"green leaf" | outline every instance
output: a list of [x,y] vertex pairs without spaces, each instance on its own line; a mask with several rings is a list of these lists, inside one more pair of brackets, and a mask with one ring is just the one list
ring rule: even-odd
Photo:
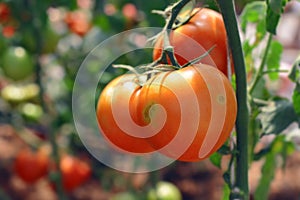
[[268,153],[265,159],[265,162],[262,168],[262,175],[260,179],[259,183],[254,194],[254,199],[268,199],[269,188],[272,181],[273,180],[276,167],[276,154],[270,153],[269,155]]
[[256,190],[254,194],[254,199],[268,199],[268,194],[270,185],[274,177],[275,172],[277,165],[276,159],[278,156],[282,156],[283,162],[282,166],[284,169],[286,162],[286,160],[287,156],[294,152],[295,148],[294,143],[288,140],[287,139],[286,135],[278,135],[273,141],[270,146],[266,148],[268,152],[265,157],[265,161],[261,171],[263,172]]
[[224,184],[223,189],[223,195],[222,200],[229,200],[230,192],[231,192],[230,188],[228,184]]
[[[267,61],[266,62],[268,70],[274,70],[279,69],[280,65],[281,55],[283,51],[283,48],[281,44],[277,41],[272,41],[267,57]],[[277,80],[279,75],[277,74],[279,73],[269,73],[269,78],[272,80]]]
[[216,152],[217,153],[212,154],[209,158],[212,164],[213,164],[220,169],[221,167],[222,155]]
[[292,98],[293,102],[294,109],[297,115],[300,117],[300,85],[297,85],[296,89],[294,90]]
[[258,116],[261,120],[262,126],[262,130],[264,135],[271,134],[279,134],[284,130],[292,123],[296,121],[297,123],[297,118],[298,118],[295,112],[292,102],[282,99],[284,100],[280,100],[270,103],[269,105],[262,108],[262,113]]
[[282,168],[283,170],[286,166],[287,157],[292,153],[295,151],[295,144],[291,141],[284,141],[283,146],[281,153],[282,159],[283,157],[283,163]]
[[267,32],[266,27],[266,21],[264,19],[260,20],[257,24],[256,31],[256,35],[257,41],[261,41],[263,39]]
[[285,6],[288,1],[289,0],[267,0],[267,17],[266,15],[267,31],[268,31],[273,34],[276,35],[276,29],[280,18]]
[[266,6],[265,2],[261,1],[255,1],[250,3],[249,3],[244,7],[243,11],[240,16],[241,22],[241,28],[244,33],[246,32],[246,28],[248,23],[257,23],[265,19],[265,13]]
[[300,121],[300,54],[294,63],[292,68],[290,72],[288,77],[294,82],[296,83],[296,86],[294,90],[292,98],[293,104],[295,111],[299,118],[299,123]]
[[294,82],[300,84],[300,54],[296,59],[290,72],[288,77]]

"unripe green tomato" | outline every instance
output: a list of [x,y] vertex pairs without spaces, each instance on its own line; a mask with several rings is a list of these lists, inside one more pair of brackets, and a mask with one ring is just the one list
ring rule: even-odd
[[36,104],[30,103],[24,103],[19,106],[19,110],[23,117],[28,120],[31,121],[37,121],[41,118],[43,114],[43,110],[41,106]]
[[3,99],[7,101],[12,102],[18,103],[26,101],[35,99],[39,95],[40,89],[38,85],[33,83],[29,83],[31,84],[17,84],[10,84],[3,87],[0,94]]
[[21,80],[27,77],[33,73],[34,69],[34,65],[33,61],[31,57],[23,47],[10,47],[3,53],[1,66],[2,66],[4,74],[8,77],[14,80]]
[[169,182],[161,181],[157,183],[156,188],[154,188],[149,191],[147,196],[147,200],[182,200],[182,196],[181,193],[177,187],[173,184]]

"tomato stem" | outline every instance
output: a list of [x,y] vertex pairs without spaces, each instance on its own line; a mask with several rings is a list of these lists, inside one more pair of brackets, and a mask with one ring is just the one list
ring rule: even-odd
[[249,89],[249,94],[251,95],[256,87],[260,79],[263,75],[264,74],[263,69],[264,71],[264,66],[265,66],[268,54],[271,44],[273,36],[272,34],[269,34],[267,43],[262,60],[257,72],[254,78],[254,80],[252,84]]
[[212,47],[203,54],[198,57],[197,57],[194,59],[188,62],[182,66],[182,68],[186,67],[190,65],[196,64],[197,63],[202,59],[210,54],[210,53],[216,46],[217,45],[213,45]]
[[247,86],[246,71],[242,47],[239,33],[238,29],[235,9],[233,0],[223,1],[225,0],[217,0],[220,7],[224,21],[228,38],[229,45],[232,53],[234,65],[236,76],[236,92],[238,108],[236,124],[237,140],[237,151],[236,160],[235,179],[234,188],[232,188],[231,197],[229,198],[233,199],[238,197],[238,199],[249,199],[248,178],[248,133],[249,115],[247,99]]
[[[163,51],[161,56],[158,60],[158,62],[160,62],[166,60],[165,58],[167,57],[169,58],[172,65],[178,68],[182,68],[181,67],[177,61],[175,56],[174,53],[174,48],[170,45],[170,41],[169,37],[174,24],[176,20],[178,15],[184,6],[192,0],[182,0],[178,2],[171,7],[171,15],[167,18],[166,23],[164,27],[162,32],[163,36]],[[170,8],[166,8],[168,9],[164,12],[168,12]]]

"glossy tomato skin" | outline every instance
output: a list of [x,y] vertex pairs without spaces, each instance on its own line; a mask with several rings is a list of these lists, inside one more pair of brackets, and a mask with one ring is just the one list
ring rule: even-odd
[[33,152],[33,151],[29,149],[25,149],[20,151],[17,156],[14,163],[14,169],[16,174],[25,182],[29,184],[32,184],[44,176],[47,175],[50,163],[49,155],[43,150],[42,149],[36,152]]
[[[121,127],[119,127],[120,123],[132,117],[135,122],[136,116],[135,110],[137,105],[135,100],[139,93],[141,86],[137,84],[136,80],[134,75],[126,75],[126,74],[116,78],[109,83],[104,89],[101,93],[98,101],[97,108],[97,117],[100,131],[107,140],[113,147],[119,151],[123,152],[132,153],[146,153],[154,151],[154,149],[143,138],[130,135]],[[128,110],[129,115],[119,119],[116,118],[116,115],[123,114]],[[113,106],[118,105],[117,111],[113,112]],[[127,124],[125,124],[125,126],[130,126]],[[131,127],[124,127],[129,128]]]
[[60,168],[62,175],[63,186],[65,190],[65,191],[69,192],[73,190],[82,184],[90,178],[91,174],[91,168],[89,164],[85,161],[70,155],[63,155],[60,162]]
[[[216,67],[226,75],[227,75],[227,39],[226,30],[224,24],[223,19],[221,14],[213,10],[206,8],[197,8],[193,10],[193,13],[196,13],[188,22],[180,26],[171,32],[170,37],[170,42],[174,49],[175,56],[179,64],[182,65],[195,58],[199,57],[210,49],[215,46],[208,56],[204,57],[200,62],[206,64],[211,65]],[[154,48],[153,57],[154,60],[158,59],[161,56],[163,44],[163,40],[161,36],[155,44]]]
[[[138,122],[142,127],[152,123],[152,127],[158,126],[155,121],[165,121],[164,126],[154,135],[145,139],[160,152],[172,158],[184,161],[198,161],[206,158],[222,146],[230,134],[234,126],[235,122],[237,109],[235,93],[231,85],[226,76],[217,69],[208,65],[200,64],[173,71],[160,73],[145,83],[139,94],[139,102],[137,108]],[[160,105],[162,108],[156,107],[153,105]]]

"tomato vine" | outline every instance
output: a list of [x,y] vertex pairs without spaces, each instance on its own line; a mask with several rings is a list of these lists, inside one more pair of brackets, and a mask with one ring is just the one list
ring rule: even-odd
[[219,0],[218,2],[224,19],[225,26],[227,31],[230,49],[231,49],[232,53],[236,76],[236,92],[238,108],[237,118],[236,123],[237,141],[236,168],[235,177],[235,181],[234,186],[238,188],[238,194],[232,193],[231,199],[235,199],[237,194],[237,197],[243,199],[248,199],[249,194],[248,183],[248,133],[249,115],[247,97],[247,89],[246,70],[241,42],[238,29],[235,11],[234,4],[232,0],[226,1]]

